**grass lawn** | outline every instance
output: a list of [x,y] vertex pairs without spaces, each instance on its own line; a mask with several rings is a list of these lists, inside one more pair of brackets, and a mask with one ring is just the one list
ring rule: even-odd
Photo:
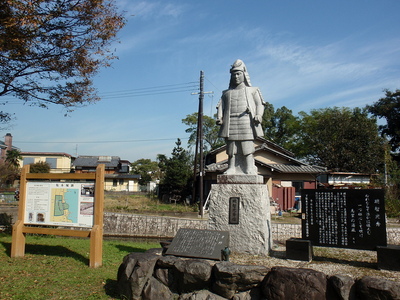
[[98,268],[89,268],[89,239],[31,235],[27,235],[26,242],[25,256],[21,258],[10,258],[11,242],[11,235],[0,233],[0,299],[102,299],[118,299],[116,284],[117,270],[124,256],[131,252],[142,252],[151,248],[160,248],[159,243],[142,243],[126,241],[107,240],[103,242],[103,265]]

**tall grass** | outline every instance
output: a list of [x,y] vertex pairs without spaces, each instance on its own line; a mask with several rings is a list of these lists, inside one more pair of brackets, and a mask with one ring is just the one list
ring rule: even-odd
[[182,203],[165,203],[161,201],[156,197],[154,197],[148,194],[128,194],[106,193],[104,201],[104,210],[110,212],[119,212],[140,213],[157,212],[155,213],[166,212],[194,212],[198,211],[198,205],[186,205]]

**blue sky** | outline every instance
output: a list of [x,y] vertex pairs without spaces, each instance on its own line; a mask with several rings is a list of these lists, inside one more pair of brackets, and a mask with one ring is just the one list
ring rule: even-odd
[[198,92],[200,69],[205,72],[205,91],[213,91],[215,95],[205,95],[204,114],[212,115],[222,91],[228,87],[230,65],[240,57],[247,66],[253,86],[259,86],[266,101],[272,103],[275,108],[286,106],[296,114],[300,111],[336,106],[363,107],[376,101],[384,95],[383,90],[400,88],[400,20],[398,16],[400,0],[338,0],[334,1],[318,0],[289,1],[279,0],[239,1],[235,0],[171,1],[142,1],[118,0],[119,9],[126,11],[128,22],[126,26],[119,34],[120,43],[113,45],[119,58],[107,69],[102,69],[94,81],[102,100],[96,104],[80,108],[65,118],[63,108],[55,106],[45,109],[18,104],[8,104],[3,110],[15,112],[16,119],[9,128],[2,130],[3,136],[9,131],[13,136],[14,145],[25,151],[65,152],[74,155],[115,155],[132,162],[141,158],[155,159],[157,154],[170,154],[178,137],[187,142],[186,126],[180,121],[187,115],[197,111],[199,97],[190,93]]

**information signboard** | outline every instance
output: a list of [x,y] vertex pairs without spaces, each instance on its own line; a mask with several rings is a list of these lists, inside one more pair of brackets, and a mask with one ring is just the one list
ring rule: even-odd
[[318,246],[324,246],[359,249],[375,250],[377,246],[387,246],[385,215],[384,200],[384,191],[377,189],[335,189],[333,190],[303,190],[301,199],[302,215],[302,239],[311,240],[313,245]]
[[26,195],[25,218],[24,223],[29,224],[63,226],[93,227],[94,201],[94,183],[68,182],[37,182],[33,181],[26,184]]

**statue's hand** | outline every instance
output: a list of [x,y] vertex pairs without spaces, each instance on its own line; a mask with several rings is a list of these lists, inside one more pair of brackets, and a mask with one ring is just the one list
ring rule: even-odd
[[223,123],[222,119],[217,119],[216,122],[217,125],[222,125]]
[[254,122],[256,126],[257,125],[261,123],[262,119],[260,116],[256,115],[254,118]]

